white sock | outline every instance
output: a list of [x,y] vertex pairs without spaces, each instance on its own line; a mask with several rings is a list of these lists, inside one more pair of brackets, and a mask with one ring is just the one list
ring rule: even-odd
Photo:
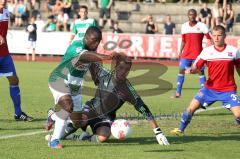
[[55,114],[54,119],[55,117],[55,125],[52,137],[51,136],[51,141],[55,140],[56,139],[61,139],[61,138],[64,134],[66,120],[68,119],[69,113],[62,109],[61,111],[54,113]]

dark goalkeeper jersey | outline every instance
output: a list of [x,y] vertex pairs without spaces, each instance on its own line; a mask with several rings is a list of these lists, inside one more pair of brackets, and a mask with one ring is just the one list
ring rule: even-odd
[[86,103],[87,106],[94,110],[97,116],[107,116],[111,119],[114,120],[116,116],[116,111],[126,102],[128,102],[132,104],[138,112],[139,112],[148,120],[152,120],[153,116],[149,109],[142,100],[140,96],[137,93],[128,80],[122,83],[118,83],[114,78],[114,72],[109,71],[104,68],[99,64],[95,63],[91,65],[89,69],[91,73],[93,80],[97,86],[95,97]]

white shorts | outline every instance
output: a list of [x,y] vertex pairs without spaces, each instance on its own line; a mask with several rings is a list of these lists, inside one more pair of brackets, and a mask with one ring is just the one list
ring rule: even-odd
[[54,98],[54,103],[57,104],[60,98],[65,95],[70,95],[70,93],[63,93],[58,91],[54,89],[49,85],[49,88]]
[[36,41],[28,41],[28,49],[35,49],[36,47]]
[[[71,96],[73,103],[73,111],[77,112],[82,110],[82,96],[83,95],[79,94],[75,96]],[[61,97],[66,95],[70,95],[70,93],[63,93],[58,91],[54,89],[49,85],[49,88],[54,98],[54,101],[55,105],[56,105]]]

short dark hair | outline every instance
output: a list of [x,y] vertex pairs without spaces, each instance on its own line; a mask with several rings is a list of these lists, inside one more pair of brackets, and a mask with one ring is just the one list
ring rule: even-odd
[[88,12],[88,7],[85,5],[81,5],[79,8],[79,9],[83,8],[87,10]]
[[94,26],[90,26],[86,31],[85,35],[86,37],[89,36],[93,35],[94,37],[100,40],[102,39],[102,33],[100,29],[98,27]]
[[213,27],[213,30],[216,31],[221,31],[224,35],[226,33],[226,29],[221,25],[215,25],[217,26]]
[[189,9],[188,11],[188,15],[190,12],[194,12],[192,13],[197,14],[197,11],[194,9]]

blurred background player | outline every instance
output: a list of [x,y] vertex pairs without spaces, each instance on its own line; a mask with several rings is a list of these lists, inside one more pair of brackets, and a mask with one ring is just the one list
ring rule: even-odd
[[[112,63],[113,71],[109,71],[100,65],[95,63],[91,65],[90,70],[93,80],[98,87],[96,91],[94,99],[89,100],[83,108],[83,111],[78,113],[72,113],[70,117],[74,124],[68,124],[63,137],[64,138],[73,132],[75,132],[80,126],[84,131],[88,125],[92,128],[93,135],[85,135],[80,138],[75,135],[71,135],[73,139],[88,140],[94,142],[103,142],[107,141],[111,134],[110,130],[112,122],[116,119],[116,113],[118,109],[122,107],[125,102],[129,102],[134,106],[136,110],[142,114],[144,118],[148,120],[151,127],[156,136],[158,143],[162,145],[169,145],[168,141],[164,135],[159,127],[147,105],[146,105],[127,79],[132,63],[130,59],[121,53],[114,56],[114,62]],[[84,125],[83,120],[86,122],[87,120],[87,125]]]
[[12,99],[14,106],[15,114],[14,116],[15,120],[20,121],[31,121],[34,119],[25,113],[24,113],[21,108],[21,98],[19,86],[18,87],[19,81],[16,72],[14,64],[9,52],[6,38],[8,29],[8,24],[10,15],[7,9],[5,8],[6,4],[6,0],[0,0],[0,76],[7,77],[8,81],[9,81],[10,91],[10,95]]
[[238,49],[225,43],[226,34],[224,26],[218,25],[213,28],[212,39],[213,37],[214,46],[211,46],[204,49],[198,57],[195,62],[191,68],[188,72],[192,73],[196,73],[200,71],[202,67],[206,64],[208,68],[208,79],[203,88],[199,90],[199,91],[191,102],[189,106],[185,112],[183,112],[179,128],[177,128],[171,131],[172,134],[179,135],[183,134],[184,130],[190,122],[194,113],[197,109],[201,108],[205,109],[212,104],[217,101],[221,101],[224,107],[232,112],[236,119],[237,124],[240,125],[240,99],[236,93],[237,87],[234,77],[234,65],[238,74],[240,77],[240,53]]
[[35,57],[36,42],[37,40],[37,25],[35,23],[36,18],[35,17],[31,17],[30,23],[28,24],[26,29],[29,34],[28,37],[28,49],[29,53],[28,51],[26,55],[26,60],[29,61],[29,55],[31,52],[32,56],[31,60],[34,61],[36,60]]
[[98,8],[100,9],[99,14],[99,27],[102,29],[104,26],[104,19],[103,21],[104,15],[105,15],[107,19],[108,24],[110,29],[112,29],[111,11],[111,7],[113,2],[113,0],[98,0]]
[[88,27],[93,26],[97,26],[97,24],[95,20],[91,18],[88,18],[88,7],[84,5],[82,5],[81,7],[80,5],[79,13],[79,17],[80,15],[79,19],[75,20],[74,24],[73,25],[72,34],[70,40],[70,45],[73,41],[78,40],[83,40],[85,33],[88,28]]
[[[183,24],[181,28],[182,40],[179,55],[180,60],[179,69],[179,73],[177,77],[177,87],[176,91],[173,96],[173,98],[179,98],[181,95],[182,87],[184,82],[185,76],[185,72],[186,68],[191,67],[192,64],[196,58],[200,53],[202,50],[202,43],[204,36],[204,35],[208,38],[206,39],[211,39],[210,35],[209,34],[209,30],[205,24],[196,20],[197,15],[197,11],[195,9],[192,9],[188,10],[188,17],[189,21]],[[202,88],[206,80],[205,77],[204,72],[204,68],[199,74],[200,85]]]

